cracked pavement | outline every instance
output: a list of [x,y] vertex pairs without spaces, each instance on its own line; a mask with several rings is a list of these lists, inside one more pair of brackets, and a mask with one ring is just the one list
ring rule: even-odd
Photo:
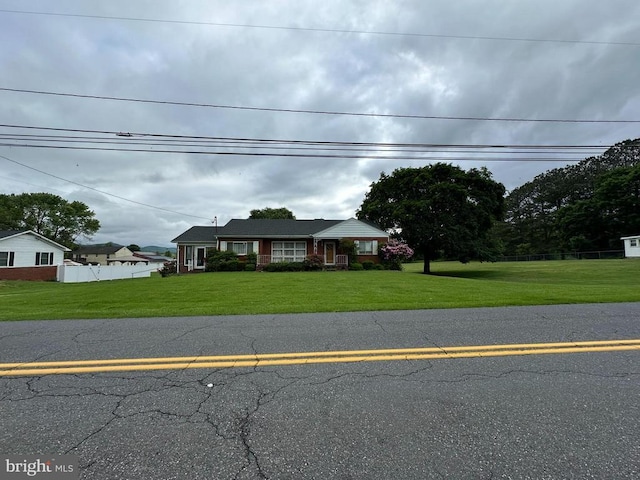
[[[0,377],[0,452],[7,454],[71,454],[79,456],[80,479],[177,479],[462,478],[639,478],[640,465],[640,352],[621,352],[360,363],[50,375],[31,377]],[[627,304],[295,315],[98,320],[0,323],[0,362],[296,352],[306,351],[600,340],[640,338],[640,304]]]

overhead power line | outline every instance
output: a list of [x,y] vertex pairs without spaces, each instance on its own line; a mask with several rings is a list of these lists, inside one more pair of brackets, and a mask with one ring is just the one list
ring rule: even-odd
[[145,99],[122,97],[92,95],[46,91],[0,87],[0,91],[65,97],[98,100],[104,100],[150,104],[238,110],[286,113],[364,117],[436,120],[477,121],[522,122],[553,123],[614,124],[640,123],[640,120],[557,119],[545,118],[541,119],[527,118],[492,117],[458,116],[446,116],[403,114],[390,114],[363,112],[349,112],[314,110],[277,108],[200,103]]
[[[582,149],[601,150],[609,147],[607,145],[545,144],[501,144],[497,143],[481,144],[427,143],[399,143],[330,141],[256,138],[244,137],[227,137],[166,134],[143,132],[126,132],[110,130],[79,129],[11,124],[0,124],[0,128],[4,128],[33,131],[58,132],[65,132],[77,134],[106,135],[110,138],[121,137],[133,140],[139,138],[199,140],[249,143],[270,145],[274,144],[289,145],[338,146],[363,146],[384,148],[389,147],[451,148],[478,149],[556,149],[563,150]],[[85,137],[75,136],[72,138],[87,138]],[[44,137],[42,134],[37,137]],[[21,136],[21,134],[11,134]]]
[[184,213],[173,210],[160,207],[130,199],[104,191],[75,181],[64,178],[36,168],[12,159],[1,154],[0,157],[8,161],[23,167],[37,172],[84,188],[121,200],[141,206],[166,212],[182,216],[210,221],[212,219]]
[[48,16],[108,20],[189,25],[210,26],[216,27],[260,29],[326,33],[406,37],[474,40],[512,42],[547,43],[581,44],[594,45],[627,46],[635,47],[640,46],[639,42],[594,41],[569,39],[553,39],[509,37],[466,35],[440,34],[409,32],[396,32],[368,30],[352,30],[332,28],[297,27],[291,26],[252,24],[229,23],[181,20],[99,15],[77,14],[68,13],[29,11],[0,9],[0,12],[25,15]]
[[358,155],[338,154],[292,153],[280,152],[276,153],[223,151],[199,150],[173,150],[153,148],[142,149],[119,147],[98,147],[31,144],[16,144],[0,143],[0,146],[13,147],[67,150],[105,151],[120,152],[153,153],[222,156],[244,156],[261,157],[335,159],[363,159],[396,160],[441,161],[472,161],[493,162],[498,161],[505,162],[540,161],[577,162],[584,158],[523,157],[515,158],[494,158],[465,156],[465,157],[442,156],[436,157],[432,156],[384,155],[362,154]]

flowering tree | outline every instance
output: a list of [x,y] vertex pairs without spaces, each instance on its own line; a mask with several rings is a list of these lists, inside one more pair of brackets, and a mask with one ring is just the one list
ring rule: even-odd
[[407,244],[392,239],[387,244],[380,246],[380,253],[384,262],[387,263],[392,270],[402,270],[402,262],[409,259],[413,256],[414,252]]

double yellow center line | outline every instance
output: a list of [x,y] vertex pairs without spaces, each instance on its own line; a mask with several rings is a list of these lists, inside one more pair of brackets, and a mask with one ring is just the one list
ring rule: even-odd
[[146,358],[117,359],[13,363],[0,363],[0,376],[36,376],[54,374],[78,374],[87,373],[189,369],[202,368],[216,369],[223,368],[256,367],[332,363],[343,363],[385,361],[422,360],[531,355],[640,350],[640,338],[620,340],[550,343],[462,346],[415,348],[311,352],[258,354]]

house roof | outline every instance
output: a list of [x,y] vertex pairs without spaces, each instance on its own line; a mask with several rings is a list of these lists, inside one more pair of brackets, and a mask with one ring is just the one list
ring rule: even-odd
[[26,234],[32,235],[41,240],[65,251],[70,251],[70,249],[46,237],[31,230],[0,230],[0,241],[10,238]]
[[111,254],[115,253],[125,247],[121,245],[115,244],[110,245],[102,244],[97,245],[82,245],[73,251],[73,253],[78,254]]
[[232,219],[223,227],[219,231],[218,238],[226,238],[259,237],[264,238],[285,237],[289,238],[296,237],[308,237],[320,231],[325,230],[344,221],[342,220],[327,220],[323,219],[307,220],[279,219]]
[[388,237],[388,233],[382,230],[372,223],[356,219],[357,218],[351,218],[324,230],[315,233],[314,237],[318,239],[343,238],[347,238]]
[[2,239],[8,237],[17,235],[25,232],[28,230],[0,230],[0,239]]
[[165,262],[173,260],[173,258],[162,255],[157,254],[154,252],[135,251],[132,255],[154,262]]
[[220,231],[225,227],[205,226],[194,226],[177,237],[170,241],[173,243],[216,243],[216,231]]

